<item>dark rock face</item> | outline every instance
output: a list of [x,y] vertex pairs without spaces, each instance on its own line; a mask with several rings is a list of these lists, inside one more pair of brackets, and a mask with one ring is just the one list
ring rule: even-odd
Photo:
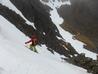
[[45,15],[49,15],[49,13],[46,13],[51,9],[49,7],[42,4],[41,4],[39,0],[10,0],[23,14],[29,21],[34,21],[34,16],[33,18],[35,11],[34,13],[34,9],[37,9],[39,12],[44,14]]
[[[58,9],[58,11],[61,16],[62,17],[63,17],[65,21],[64,22],[62,25],[63,26],[65,30],[67,30],[76,35],[76,38],[87,44],[87,48],[91,49],[98,49],[98,38],[97,40],[98,36],[98,32],[97,34],[98,30],[98,9],[97,11],[98,5],[98,0],[92,0],[94,1],[90,0],[71,0],[72,5],[70,6],[65,6],[67,5],[60,7],[62,8]],[[98,52],[97,50],[95,51]]]
[[[21,17],[19,17],[21,16],[15,13],[15,12],[4,6],[0,4],[0,15],[2,15],[4,17],[18,28],[19,28],[19,30],[25,33],[25,35],[29,36],[30,38],[32,36],[33,32],[37,31],[31,26],[25,23],[26,21]],[[26,31],[27,30],[29,31]]]
[[69,59],[67,61],[76,65],[80,67],[82,67],[87,70],[88,73],[97,74],[98,74],[98,59],[96,60],[91,59],[93,58],[86,57],[84,53],[82,53]]
[[58,30],[54,24],[53,23],[50,17],[50,15],[48,11],[49,11],[49,7],[45,6],[42,4],[41,3],[39,0],[27,0],[29,1],[25,0],[11,0],[12,3],[15,4],[15,5],[24,15],[29,21],[33,21],[35,25],[35,26],[40,33],[41,33],[45,32],[46,34],[50,31],[52,30],[52,33],[56,35],[61,37]]

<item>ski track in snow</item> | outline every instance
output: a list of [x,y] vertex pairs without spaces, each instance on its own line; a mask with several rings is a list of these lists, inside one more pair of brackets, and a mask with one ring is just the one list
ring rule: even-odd
[[[89,74],[86,72],[87,71],[83,69],[73,65],[66,62],[61,62],[60,56],[61,57],[59,54],[55,53],[55,55],[52,54],[48,51],[47,50],[45,45],[42,45],[42,47],[38,46],[36,48],[38,49],[39,53],[40,54],[37,54],[29,50],[25,47],[24,42],[28,40],[29,38],[27,37],[22,33],[14,26],[4,18],[5,17],[0,16],[0,74],[33,74],[31,73],[36,74]],[[56,23],[57,26],[60,31],[61,35],[63,35],[63,36],[66,40],[71,41],[70,39],[72,36],[71,34],[63,30],[59,25],[61,22],[61,21]],[[0,4],[1,3],[6,6],[15,11],[18,13],[19,12],[21,16],[23,16],[18,9],[18,12],[17,9],[14,7],[13,6],[9,0],[0,0]],[[57,14],[56,9],[55,11],[50,11],[53,12],[50,14],[54,14],[54,12]],[[51,16],[52,20],[54,19],[55,20],[54,16]],[[80,46],[76,46],[80,48],[82,46],[78,45]],[[59,16],[57,15],[58,17],[58,21],[59,20]],[[61,17],[60,19],[62,20]],[[67,34],[67,38],[66,36]]]

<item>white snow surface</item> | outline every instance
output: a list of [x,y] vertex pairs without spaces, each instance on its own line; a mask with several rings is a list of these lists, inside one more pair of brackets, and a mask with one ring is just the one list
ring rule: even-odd
[[[4,18],[1,15],[0,18],[0,72],[1,72],[0,74],[33,74],[31,73],[36,74],[67,74],[65,73],[70,74],[88,74],[85,72],[87,71],[83,69],[72,65],[66,62],[62,62],[58,56],[57,55],[53,55],[48,53],[49,54],[44,54],[47,53],[45,45],[41,46],[43,47],[37,46],[38,51],[39,49],[40,51],[39,52],[41,53],[37,54],[31,51],[27,48],[24,46],[24,42],[29,38],[27,37],[23,34],[15,27]],[[41,51],[42,49],[42,52],[40,52]]]
[[[59,54],[55,53],[55,55],[51,54],[48,50],[47,52],[47,47],[45,45],[39,46],[36,47],[39,53],[38,54],[31,51],[24,45],[25,41],[29,40],[30,39],[21,32],[12,24],[3,17],[0,14],[0,74],[88,74],[85,69],[78,67],[63,61],[59,58],[61,57]],[[76,51],[82,51],[84,50],[82,46],[84,44],[76,40],[72,40],[72,35],[68,32],[64,31],[59,25],[60,23],[58,22],[57,24],[55,20],[54,24],[55,22],[61,34],[66,40],[67,41],[71,43],[74,47],[79,49],[79,48],[81,49]],[[18,11],[20,10],[16,11],[17,9],[13,7],[14,6],[10,4],[11,3],[9,0],[0,0],[0,3],[2,3],[4,4],[8,7],[12,9],[17,12],[17,13],[21,11]],[[90,56],[94,58],[95,56],[95,54],[87,51],[88,56]],[[53,15],[52,17],[52,14],[54,14],[54,11],[50,11],[53,13],[51,13],[51,17],[54,22],[53,18],[54,19],[55,19]],[[10,3],[8,4],[6,4],[4,3],[7,3],[5,2]],[[56,14],[58,13],[56,12],[55,12]],[[57,15],[58,17],[60,16],[58,15]]]

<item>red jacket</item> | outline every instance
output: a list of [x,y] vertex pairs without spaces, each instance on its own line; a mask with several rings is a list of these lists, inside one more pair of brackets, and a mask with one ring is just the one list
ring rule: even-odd
[[34,44],[34,46],[38,43],[38,39],[36,35],[33,35],[31,39],[28,41],[24,43],[27,44],[31,42],[33,46]]

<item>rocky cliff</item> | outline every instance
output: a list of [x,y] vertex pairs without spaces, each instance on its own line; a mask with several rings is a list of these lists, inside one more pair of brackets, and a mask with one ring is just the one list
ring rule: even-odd
[[97,30],[98,26],[98,13],[97,15],[98,11],[97,9],[98,7],[98,1],[96,0],[91,1],[93,0],[70,0],[72,5],[70,6],[65,6],[67,5],[60,7],[62,8],[58,9],[58,11],[62,18],[63,16],[64,20],[64,23],[60,26],[64,27],[64,29],[69,31],[76,36],[75,37],[75,38],[87,44],[85,47],[86,48],[90,50],[98,53],[98,38],[97,40],[98,36],[98,28]]

